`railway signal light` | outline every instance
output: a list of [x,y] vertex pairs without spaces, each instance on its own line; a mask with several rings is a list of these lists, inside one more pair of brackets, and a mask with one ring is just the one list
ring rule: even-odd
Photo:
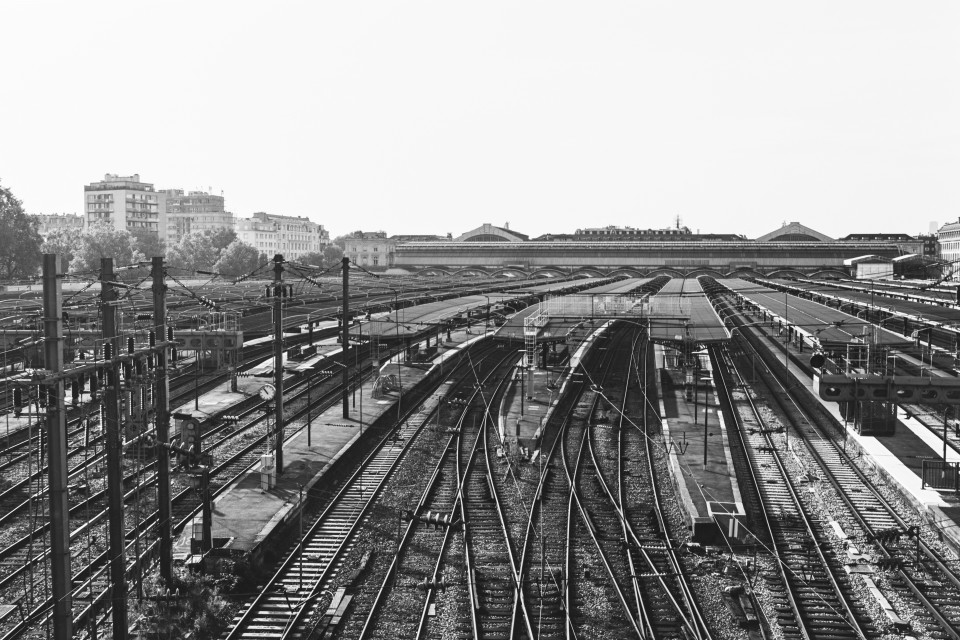
[[103,350],[104,354],[104,360],[111,360],[113,356],[113,346],[111,342],[105,342]]
[[13,391],[14,407],[14,412],[15,416],[19,417],[22,413],[24,405],[23,400],[23,390],[19,387],[15,387]]
[[127,341],[127,352],[130,356],[134,353],[135,349],[135,341],[133,336],[128,336]]
[[914,525],[909,527],[906,533],[909,539],[919,539],[920,535],[920,526]]

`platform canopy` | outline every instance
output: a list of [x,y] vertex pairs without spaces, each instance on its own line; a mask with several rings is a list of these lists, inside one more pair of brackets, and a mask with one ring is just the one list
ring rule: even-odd
[[695,278],[673,278],[651,298],[648,316],[651,340],[662,343],[689,342],[700,344],[709,344],[730,340],[730,333],[721,320],[704,292],[699,280]]

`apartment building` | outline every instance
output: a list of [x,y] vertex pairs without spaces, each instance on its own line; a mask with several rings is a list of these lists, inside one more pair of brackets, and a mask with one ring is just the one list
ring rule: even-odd
[[167,189],[159,192],[163,198],[166,217],[166,240],[169,246],[176,244],[185,236],[191,233],[201,233],[211,230],[227,229],[234,230],[236,226],[236,221],[233,213],[226,211],[224,197],[201,191],[190,191],[185,193],[182,189]]
[[84,225],[84,217],[74,213],[72,214],[33,214],[33,218],[38,221],[38,231],[41,236],[45,238],[51,232],[58,229],[66,229],[70,231],[74,231],[79,234],[83,231]]
[[279,252],[286,259],[294,260],[307,253],[321,252],[329,242],[329,235],[322,225],[313,222],[306,217],[274,215],[263,212],[256,212],[249,218],[237,218],[236,223],[236,231],[238,239],[257,248],[261,252],[271,257]]
[[107,221],[117,229],[130,231],[147,230],[165,237],[165,229],[161,230],[165,222],[165,211],[162,210],[160,197],[155,190],[153,184],[142,182],[138,173],[131,176],[120,176],[116,174],[106,174],[104,180],[84,186],[84,207],[85,227],[98,222]]

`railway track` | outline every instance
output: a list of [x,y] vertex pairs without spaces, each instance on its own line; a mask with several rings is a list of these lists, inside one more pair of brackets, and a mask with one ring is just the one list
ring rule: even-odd
[[422,430],[426,428],[431,415],[414,416],[415,407],[406,409],[397,427],[384,434],[379,443],[344,484],[329,504],[303,535],[302,542],[286,559],[258,596],[251,601],[237,618],[226,638],[232,640],[243,638],[301,638],[310,633],[310,619],[320,619],[320,600],[329,593],[324,586],[340,570],[342,557],[350,549],[359,526],[367,518],[383,487]]
[[917,516],[885,497],[870,477],[832,436],[835,429],[820,424],[820,417],[806,413],[797,401],[781,387],[778,405],[797,427],[796,432],[805,445],[813,463],[807,473],[823,479],[841,500],[845,509],[844,520],[853,524],[846,533],[859,550],[873,549],[875,558],[883,558],[891,568],[880,571],[880,576],[888,578],[900,595],[914,601],[913,612],[927,629],[939,629],[942,637],[960,639],[960,575],[950,565],[950,561],[937,550],[933,536],[926,532]]
[[[482,445],[480,437],[464,437],[464,425],[487,418],[490,399],[498,396],[509,372],[511,356],[493,355],[474,361],[474,370],[464,372],[446,394],[461,409],[456,416],[448,438],[438,457],[432,474],[418,502],[404,517],[408,522],[398,546],[398,550],[370,602],[364,602],[359,594],[355,599],[360,610],[368,612],[358,633],[352,633],[348,625],[343,635],[362,639],[393,635],[408,638],[442,637],[442,630],[432,624],[430,612],[440,595],[437,591],[449,587],[440,579],[444,571],[444,560],[462,523],[457,515],[462,498],[461,481],[457,469],[461,453],[466,453],[473,463]],[[469,633],[468,621],[463,619],[460,632]],[[492,380],[500,383],[490,393],[486,390]],[[465,585],[451,585],[449,588],[466,592]],[[433,524],[421,519],[433,517]]]
[[587,611],[597,606],[596,599],[601,592],[607,604],[601,613],[602,621],[595,621],[602,627],[588,631],[576,631],[576,620],[573,625],[576,635],[600,633],[606,635],[645,637],[643,614],[635,607],[633,571],[623,550],[625,543],[620,514],[610,507],[601,477],[601,473],[590,453],[591,432],[607,421],[607,404],[601,395],[612,366],[613,355],[620,350],[626,334],[602,332],[594,348],[600,351],[599,362],[591,369],[584,366],[584,374],[591,387],[583,393],[565,434],[566,445],[562,450],[566,475],[571,487],[571,503],[570,514],[573,522],[568,523],[568,543],[567,574],[569,578],[571,617],[576,612]]
[[[753,487],[762,500],[763,520],[779,572],[776,580],[768,580],[768,586],[780,601],[777,620],[784,635],[801,638],[874,638],[878,632],[862,603],[856,601],[854,591],[840,559],[830,551],[826,541],[827,531],[811,517],[809,509],[805,504],[781,454],[785,443],[773,437],[777,429],[768,424],[748,394],[731,390],[721,375],[716,383],[719,393],[732,408],[737,427],[736,432],[749,459]],[[728,357],[724,361],[731,371],[736,371]]]
[[[683,637],[703,639],[712,637],[687,578],[688,573],[678,554],[677,545],[664,516],[660,487],[663,481],[655,469],[654,436],[643,424],[641,431],[629,419],[629,415],[644,415],[646,399],[643,395],[646,366],[651,362],[647,352],[648,342],[636,334],[632,339],[625,374],[615,375],[602,394],[613,414],[607,429],[598,424],[590,431],[589,452],[594,465],[600,472],[598,478],[610,509],[621,519],[621,539],[625,542],[627,560],[631,571],[634,600],[642,625],[650,637]],[[629,394],[631,377],[642,394]],[[623,398],[617,402],[619,392]]]

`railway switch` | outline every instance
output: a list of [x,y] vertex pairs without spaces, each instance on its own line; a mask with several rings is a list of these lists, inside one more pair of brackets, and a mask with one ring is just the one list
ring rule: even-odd
[[423,581],[417,584],[417,589],[424,591],[432,591],[436,590],[445,591],[448,585],[444,580],[430,580],[425,578]]
[[898,529],[888,529],[877,532],[874,537],[875,541],[884,544],[886,544],[898,542],[903,533],[903,532]]
[[403,515],[403,519],[407,521],[415,520],[427,525],[433,525],[434,528],[449,527],[459,527],[460,521],[453,521],[453,514],[444,514],[437,512],[427,511],[424,515],[419,515],[408,509]]

